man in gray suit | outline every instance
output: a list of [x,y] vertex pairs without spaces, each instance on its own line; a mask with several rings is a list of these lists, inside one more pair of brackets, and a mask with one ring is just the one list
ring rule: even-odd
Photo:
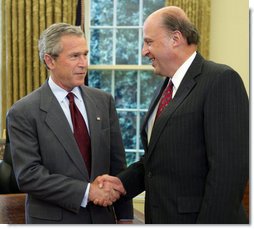
[[[144,157],[138,162],[133,164],[125,171],[118,175],[125,188],[127,193],[126,197],[131,198],[145,190],[146,194],[145,201],[145,223],[191,224],[247,223],[247,218],[241,202],[248,177],[249,167],[249,108],[247,94],[240,76],[231,67],[205,60],[197,51],[199,36],[196,30],[181,8],[170,6],[154,12],[147,18],[144,24],[144,38],[143,55],[151,60],[155,73],[166,78],[162,85],[160,85],[153,98],[141,131],[141,136],[145,152]],[[173,91],[168,92],[166,96],[170,101],[158,117],[157,112],[161,100],[164,100],[163,90],[173,82]],[[101,177],[100,183],[106,184],[106,180],[120,184],[119,178]]]
[[[9,133],[14,170],[18,185],[21,191],[27,193],[26,208],[26,223],[88,223],[113,223],[132,220],[133,210],[131,201],[118,200],[113,206],[112,202],[119,199],[120,195],[115,189],[120,189],[115,185],[99,187],[96,177],[106,173],[114,176],[126,168],[125,155],[117,116],[112,96],[101,91],[84,86],[84,81],[87,71],[87,59],[88,49],[84,34],[80,28],[63,23],[52,25],[42,33],[39,42],[39,49],[41,61],[45,63],[50,75],[49,79],[39,88],[14,104],[9,111],[7,116]],[[83,121],[87,127],[91,147],[89,153],[91,170],[90,172],[81,155],[78,144],[87,144],[83,142],[76,142],[74,135],[74,125],[69,108],[69,101],[67,97],[69,92],[73,92],[75,103],[81,113]],[[94,200],[104,206],[98,206],[93,204]]]

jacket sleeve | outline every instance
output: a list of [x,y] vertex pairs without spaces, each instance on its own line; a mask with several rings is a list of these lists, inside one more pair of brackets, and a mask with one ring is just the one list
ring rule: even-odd
[[214,79],[205,102],[204,115],[204,130],[206,145],[206,150],[209,169],[207,177],[204,196],[197,223],[215,223],[232,222],[239,217],[239,211],[246,183],[248,178],[249,168],[249,111],[248,98],[242,81],[239,75],[233,70],[229,68],[222,71],[219,75],[214,75]]
[[[110,104],[110,175],[116,176],[118,173],[126,169],[126,160],[124,148],[121,133],[118,119],[113,98],[111,95]],[[132,200],[127,200],[124,198],[120,198],[114,205],[115,213],[118,220],[123,219],[133,219],[133,207]]]

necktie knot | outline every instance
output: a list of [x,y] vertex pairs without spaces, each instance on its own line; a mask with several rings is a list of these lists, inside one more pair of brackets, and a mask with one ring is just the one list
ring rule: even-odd
[[67,97],[70,103],[74,102],[74,94],[71,92],[70,91],[67,95]]

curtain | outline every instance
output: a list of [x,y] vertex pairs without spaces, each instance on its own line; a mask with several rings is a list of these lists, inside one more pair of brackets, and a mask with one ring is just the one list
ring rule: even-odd
[[[84,15],[85,9],[85,0],[78,0],[77,6],[76,17],[76,25],[80,27],[85,34],[85,13]],[[88,71],[85,78],[85,85],[88,85]]]
[[200,34],[200,43],[198,47],[198,51],[207,59],[209,58],[209,47],[210,25],[210,8],[211,4],[210,0],[166,0],[165,3],[166,6],[172,5],[177,6],[183,9],[186,13],[190,19],[193,24],[195,25],[198,30]]
[[19,99],[40,86],[45,80],[47,76],[47,72],[46,69],[39,59],[38,46],[38,40],[41,32],[50,25],[57,22],[64,22],[75,25],[76,15],[77,0],[2,0],[2,10],[1,14],[2,20],[2,84],[2,129],[5,129],[5,119],[6,113],[12,104]]
[[85,31],[85,27],[84,26],[85,22],[84,15],[85,17],[84,12],[84,8],[85,10],[84,6],[85,2],[84,1],[86,0],[78,0],[77,4],[76,17],[76,23],[74,23],[78,26],[80,26],[83,31]]

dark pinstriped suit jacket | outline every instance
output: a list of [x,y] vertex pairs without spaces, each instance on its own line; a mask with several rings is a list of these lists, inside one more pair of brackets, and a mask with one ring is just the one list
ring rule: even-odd
[[146,194],[145,203],[145,223],[170,223],[174,224],[195,223],[247,223],[247,219],[241,203],[245,185],[249,175],[249,112],[248,98],[244,86],[240,77],[234,70],[227,66],[204,60],[198,53],[183,79],[171,103],[161,114],[154,125],[149,145],[147,145],[147,137],[146,130],[147,122],[162,93],[163,85],[157,91],[143,125],[141,136],[145,151],[144,157],[119,175],[127,191],[128,197],[132,197],[145,190]]

